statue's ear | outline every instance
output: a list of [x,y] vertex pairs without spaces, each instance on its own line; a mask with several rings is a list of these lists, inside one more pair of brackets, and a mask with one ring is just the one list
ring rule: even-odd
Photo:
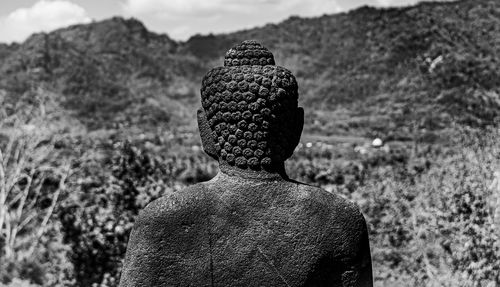
[[292,130],[290,136],[290,141],[288,147],[289,150],[286,153],[286,158],[289,158],[293,153],[297,145],[299,144],[301,136],[303,130],[304,120],[304,111],[302,107],[297,107],[294,114],[293,115],[293,119],[291,119],[292,123]]
[[210,156],[216,160],[218,160],[217,150],[216,149],[215,144],[215,140],[212,135],[212,131],[206,118],[206,115],[204,111],[200,108],[197,112],[197,119],[202,143],[204,151]]
[[293,143],[293,147],[295,150],[295,147],[299,144],[304,124],[304,109],[301,107],[297,107],[295,115],[295,123]]

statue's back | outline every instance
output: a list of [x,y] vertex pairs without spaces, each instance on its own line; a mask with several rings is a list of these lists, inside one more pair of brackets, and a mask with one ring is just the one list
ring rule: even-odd
[[213,181],[192,186],[176,195],[159,199],[148,206],[141,214],[129,243],[136,248],[128,250],[122,286],[365,286],[362,281],[371,282],[371,271],[367,235],[359,232],[365,230],[363,217],[351,203],[317,188],[284,180],[280,178],[246,179],[236,178],[221,173]]
[[300,139],[304,121],[304,110],[298,106],[298,87],[294,75],[284,67],[276,66],[271,52],[255,41],[246,41],[228,50],[222,67],[215,67],[204,76],[201,89],[202,109],[198,110],[198,121],[204,150],[219,162],[220,172],[213,180],[191,186],[176,194],[158,199],[146,207],[137,220],[130,238],[120,285],[138,287],[171,286],[371,286],[372,282],[370,254],[365,221],[355,206],[338,196],[330,194],[320,189],[289,180],[284,167],[285,160],[291,156]]

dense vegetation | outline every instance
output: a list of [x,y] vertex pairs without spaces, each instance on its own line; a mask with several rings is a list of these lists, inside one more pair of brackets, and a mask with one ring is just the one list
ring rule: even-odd
[[[221,57],[230,46],[244,39],[257,39],[274,52],[278,64],[290,68],[298,78],[301,104],[306,110],[306,123],[302,143],[286,165],[290,176],[340,194],[355,201],[361,208],[369,224],[375,280],[378,286],[497,286],[500,282],[500,247],[496,200],[500,195],[500,188],[492,184],[494,172],[500,168],[498,118],[500,107],[500,2],[493,0],[465,0],[451,3],[423,3],[413,7],[380,9],[365,7],[347,13],[304,19],[295,16],[281,23],[223,35],[198,35],[182,43],[148,31],[139,21],[118,18],[60,29],[51,33],[32,35],[24,44],[0,45],[0,263],[0,283],[51,286],[116,286],[130,228],[139,210],[152,200],[192,183],[209,179],[217,172],[217,165],[202,152],[196,130],[194,111],[200,105],[198,91],[203,73],[222,63]],[[375,137],[381,137],[387,145],[380,149],[366,145]]]

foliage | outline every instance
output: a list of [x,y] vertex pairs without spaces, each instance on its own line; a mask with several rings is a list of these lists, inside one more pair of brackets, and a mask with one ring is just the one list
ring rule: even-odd
[[74,193],[68,197],[58,213],[62,224],[65,241],[72,249],[72,260],[75,271],[75,276],[78,286],[89,286],[93,283],[103,282],[100,286],[113,286],[117,281],[121,264],[126,248],[129,234],[138,213],[146,204],[159,197],[182,187],[184,183],[178,181],[183,177],[183,173],[192,172],[189,167],[195,168],[194,178],[184,177],[187,182],[205,180],[213,176],[213,169],[210,165],[200,166],[206,170],[195,169],[204,163],[193,157],[187,161],[197,160],[187,166],[182,164],[184,160],[178,161],[153,154],[139,148],[127,141],[122,142],[118,141],[113,144],[109,163],[104,170],[105,174],[92,174],[90,170],[102,163],[91,158],[81,157],[86,162],[81,162],[82,166],[87,177],[82,179],[74,187]]
[[[358,203],[369,225],[376,284],[383,286],[419,285],[432,286],[475,286],[498,284],[498,269],[500,258],[499,242],[490,224],[493,213],[489,204],[492,194],[489,187],[493,173],[499,166],[497,142],[500,135],[494,128],[485,131],[468,128],[448,135],[458,140],[447,145],[421,144],[416,154],[411,146],[388,143],[389,150],[370,148],[363,155],[352,148],[325,144],[301,145],[287,167],[292,177],[312,184],[319,185],[332,192],[336,192]],[[47,249],[47,254],[67,254],[73,270],[58,280],[77,286],[116,286],[129,232],[137,212],[153,199],[166,193],[173,192],[187,184],[208,179],[216,173],[214,163],[196,148],[185,149],[191,145],[179,141],[184,148],[168,144],[159,135],[143,137],[132,142],[109,135],[98,143],[99,149],[82,148],[83,152],[73,164],[74,173],[67,185],[72,193],[66,193],[57,211],[61,228],[53,230],[67,248],[65,252]],[[29,278],[33,282],[48,285],[47,278],[35,279],[41,262],[34,264],[21,262],[16,269],[32,272],[29,276],[7,270],[9,278]],[[65,261],[54,265],[64,267]]]
[[60,241],[61,235],[58,225],[51,220],[61,196],[66,190],[66,182],[70,175],[70,158],[56,160],[52,158],[56,153],[54,146],[59,131],[48,123],[53,121],[52,107],[46,105],[46,97],[40,104],[44,108],[36,109],[30,109],[25,113],[10,114],[6,109],[0,113],[6,116],[0,120],[0,255],[3,267],[0,273],[0,282],[8,282],[15,278],[27,279],[39,284],[58,280],[59,275],[65,273],[67,268],[64,258],[65,250]]

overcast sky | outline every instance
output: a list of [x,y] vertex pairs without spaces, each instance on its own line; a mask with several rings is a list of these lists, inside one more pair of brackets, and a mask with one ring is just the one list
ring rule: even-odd
[[292,15],[307,16],[316,16],[324,14],[332,14],[352,9],[363,5],[380,6],[401,6],[414,4],[419,0],[11,0],[0,0],[0,42],[24,41],[32,32],[47,31],[77,23],[85,23],[114,16],[135,17],[142,21],[148,29],[157,32],[166,33],[171,37],[178,40],[184,40],[197,33],[206,34],[211,32],[216,33],[233,31],[281,21]]

